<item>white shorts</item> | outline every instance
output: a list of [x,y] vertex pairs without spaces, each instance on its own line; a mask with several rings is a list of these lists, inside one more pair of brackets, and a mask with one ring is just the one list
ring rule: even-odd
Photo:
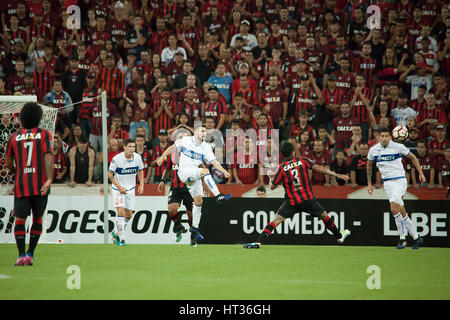
[[384,188],[391,204],[393,202],[403,206],[404,206],[403,197],[406,192],[407,188],[407,182],[406,178],[399,178],[401,179],[397,179],[384,181]]
[[118,190],[113,187],[112,186],[113,203],[113,207],[117,208],[120,207],[126,208],[126,209],[134,211],[135,209],[135,187],[131,190],[127,191],[127,193],[125,194],[120,193]]
[[178,175],[181,181],[185,184],[186,184],[193,198],[194,197],[199,196],[203,196],[203,186],[201,176],[202,168],[190,168],[192,167],[182,168],[180,167],[178,170]]

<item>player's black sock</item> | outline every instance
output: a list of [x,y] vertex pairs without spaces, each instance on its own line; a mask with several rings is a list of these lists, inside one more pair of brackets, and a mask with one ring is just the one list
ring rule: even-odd
[[271,234],[276,227],[276,225],[272,222],[270,222],[270,223],[266,225],[258,240],[259,243],[263,243]]
[[327,216],[323,221],[327,229],[331,231],[336,238],[338,239],[342,238],[342,235],[337,228],[334,222],[334,218],[333,217]]
[[33,223],[30,232],[29,250],[26,252],[32,255],[34,255],[34,251],[36,247],[42,232],[42,218],[38,218],[40,219],[33,219]]
[[25,237],[26,233],[25,228],[25,221],[16,219],[15,221],[14,234],[17,246],[19,252],[19,256],[24,256],[25,254]]

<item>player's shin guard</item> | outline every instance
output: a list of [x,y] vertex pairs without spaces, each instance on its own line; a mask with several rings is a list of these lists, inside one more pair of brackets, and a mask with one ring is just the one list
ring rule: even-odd
[[34,251],[41,235],[43,226],[42,225],[42,218],[33,218],[33,223],[31,227],[30,234],[29,247],[27,253],[28,254],[32,256],[34,255]]
[[269,236],[270,236],[274,229],[276,229],[276,225],[272,222],[269,222],[265,227],[262,233],[261,233],[257,242],[262,243],[266,240],[267,240]]
[[336,239],[340,239],[342,236],[342,235],[339,231],[334,222],[334,218],[327,215],[327,217],[321,221],[325,222],[324,223],[327,229],[331,231],[335,237]]
[[198,228],[199,223],[201,218],[201,214],[202,206],[197,206],[199,205],[194,204],[192,215],[192,225],[193,227]]
[[213,194],[215,196],[216,196],[220,193],[216,184],[211,175],[212,174],[208,174],[203,177],[205,183]]
[[418,234],[417,234],[415,226],[407,214],[405,218],[402,218],[402,222],[404,226],[407,230],[411,237],[415,240],[418,238]]
[[26,234],[25,225],[25,220],[20,219],[16,219],[15,221],[14,234],[17,246],[19,252],[19,256],[25,256],[25,238]]
[[394,216],[395,224],[396,222],[397,229],[399,233],[400,239],[405,239],[406,230],[405,229],[405,225],[403,221],[402,213],[400,211],[398,214]]

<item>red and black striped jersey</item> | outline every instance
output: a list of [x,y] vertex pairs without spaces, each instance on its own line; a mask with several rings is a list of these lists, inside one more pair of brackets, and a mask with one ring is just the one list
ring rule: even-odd
[[314,139],[316,138],[316,134],[312,126],[308,124],[306,124],[306,126],[302,128],[300,124],[301,123],[295,123],[291,128],[290,132],[290,136],[300,137],[300,135],[303,130],[307,130],[308,131],[310,135],[310,139]]
[[149,31],[149,35],[150,33],[151,35],[148,40],[148,46],[152,48],[154,53],[161,55],[163,49],[168,46],[168,37],[170,33],[170,31],[169,30],[165,30],[160,33],[158,31],[154,32],[153,33],[150,27]]
[[130,25],[126,19],[123,19],[120,21],[113,17],[111,18],[110,18],[108,22],[107,29],[111,35],[111,40],[112,38],[113,42],[117,42],[125,39],[126,36],[129,29],[130,29]]
[[351,144],[351,138],[353,134],[352,131],[353,126],[358,123],[352,116],[347,117],[349,118],[344,118],[340,117],[334,118],[332,122],[332,128],[335,132],[336,148],[343,149],[348,148]]
[[39,73],[36,69],[33,73],[34,84],[42,93],[44,95],[51,91],[53,84],[53,78],[50,74],[49,71],[45,70],[41,73]]
[[[370,122],[369,121],[369,114],[367,108],[367,107],[369,107],[364,105],[362,100],[358,97],[357,97],[355,101],[355,103],[352,107],[352,115],[354,119],[360,123]],[[369,101],[369,102],[374,100],[373,99],[374,95],[372,90],[368,88],[361,89],[363,94]],[[353,100],[354,93],[352,94],[352,98]]]
[[[151,161],[152,157],[151,153],[149,150],[145,149],[144,150],[142,153],[139,153],[136,149],[136,153],[138,153],[141,157],[143,164],[144,169],[143,170],[143,174],[144,180],[146,176],[147,176]],[[136,182],[139,183],[139,175],[136,175]]]
[[192,27],[188,29],[187,29],[182,25],[181,24],[179,32],[180,34],[184,34],[184,36],[186,40],[193,50],[195,52],[197,52],[198,46],[201,40],[201,35],[200,28],[196,27]]
[[[173,127],[174,119],[170,117],[164,108],[163,109],[158,118],[154,119],[153,123],[153,127],[154,137],[158,136],[160,130],[163,129],[167,130],[172,128]],[[158,111],[158,110],[161,106],[161,101],[159,98],[158,100],[154,100],[153,105],[153,114],[155,115]],[[172,98],[168,104],[167,108],[173,113],[174,112],[176,107],[175,102]]]
[[292,95],[291,102],[294,106],[293,115],[296,121],[298,121],[298,117],[299,113],[301,110],[305,110],[308,112],[308,116],[312,116],[315,110],[314,111],[314,107],[312,104],[313,98],[317,97],[313,89],[306,90],[300,89],[299,89]]
[[315,165],[309,158],[301,157],[289,157],[280,164],[272,180],[272,184],[277,185],[283,184],[285,192],[285,197],[291,205],[299,204],[306,200],[315,199],[312,189],[309,177],[308,172]]
[[332,73],[336,78],[336,85],[337,87],[342,89],[344,93],[344,99],[350,99],[350,90],[355,86],[356,80],[355,74],[353,72],[349,72],[345,74],[340,71],[340,70]]
[[[325,106],[332,105],[339,105],[343,102],[344,98],[344,91],[340,88],[336,87],[333,92],[328,88],[322,90],[322,93],[324,101]],[[336,109],[335,114],[336,117],[338,115],[338,111]]]
[[[450,146],[450,141],[446,138],[441,142],[439,142],[435,137],[434,139],[429,141],[428,144],[428,150],[436,150],[443,151]],[[445,159],[446,158],[442,155],[436,155],[437,161],[438,162],[443,159]]]
[[8,33],[11,37],[10,42],[11,40],[11,45],[13,44],[15,39],[19,39],[23,40],[24,44],[26,41],[26,32],[18,28],[16,31],[12,31],[9,27],[7,30]]
[[14,92],[15,92],[19,91],[25,87],[24,77],[16,74],[14,74],[8,78],[6,87],[10,90]]
[[421,102],[417,99],[415,99],[410,101],[409,106],[415,110],[413,111],[417,111],[416,112],[420,113],[422,109],[426,108],[427,104],[426,105],[426,101],[424,98]]
[[18,91],[25,95],[35,95],[37,98],[38,102],[43,102],[43,98],[44,96],[40,89],[38,87],[34,87],[24,87],[19,90]]
[[86,119],[90,118],[92,106],[100,102],[97,99],[97,98],[99,94],[98,89],[94,86],[91,88],[85,88],[83,93],[82,96],[81,104],[78,116],[81,119]]
[[[159,157],[161,157],[166,150],[169,146],[168,144],[166,147],[161,147],[160,145],[156,145],[153,150],[152,159],[152,161],[156,161]],[[161,177],[163,173],[167,166],[167,161],[164,161],[161,166],[158,166],[156,163],[154,175],[158,177]]]
[[[311,160],[313,163],[321,166],[327,166],[329,167],[331,163],[331,154],[327,151],[323,151],[320,156],[313,152],[310,154]],[[316,171],[312,171],[312,176],[311,183],[314,185],[322,185],[326,183],[327,181],[328,176],[322,173]]]
[[375,59],[369,58],[368,59],[361,56],[356,59],[353,70],[357,74],[362,74],[366,80],[366,85],[368,88],[372,88],[374,83],[374,75],[377,70],[377,63]]
[[178,175],[179,163],[179,153],[173,151],[171,155],[167,160],[166,170],[172,170],[171,181],[171,188],[183,188],[187,187],[180,179]]
[[14,194],[18,198],[40,195],[40,190],[47,180],[47,176],[45,170],[44,154],[48,153],[52,153],[52,136],[49,130],[40,128],[26,129],[21,128],[9,137],[7,147],[7,157],[14,159],[16,167]]
[[[115,139],[118,141],[119,146],[122,146],[124,141],[129,138],[129,134],[128,131],[121,128],[120,130],[115,130],[115,134],[111,137]],[[110,133],[111,132],[108,132],[108,136]]]
[[237,90],[232,93],[232,103],[234,103],[234,98],[237,93],[240,92],[244,98],[247,103],[253,106],[256,106],[259,102],[258,103],[257,93],[250,87],[249,87],[246,89],[245,90],[241,88]]
[[43,36],[48,40],[52,40],[50,29],[44,24],[43,23],[39,26],[35,25],[37,24],[33,24],[27,28],[30,36],[30,41],[33,42],[36,38],[37,37],[42,35]]
[[100,31],[96,30],[89,34],[88,44],[89,42],[89,47],[93,52],[95,57],[99,56],[100,55],[100,51],[105,47],[103,44],[99,44],[99,41],[105,41],[111,39],[111,34],[107,31]]
[[218,123],[221,114],[226,114],[226,104],[220,99],[214,102],[209,99],[207,99],[205,103],[204,110],[204,116],[209,116],[214,118],[216,123]]
[[[430,182],[431,169],[435,169],[437,164],[436,162],[436,158],[428,153],[423,156],[417,155],[417,158],[419,162],[420,166],[427,181],[428,182]],[[419,172],[415,169],[415,174],[416,182],[419,183]]]
[[256,182],[258,175],[258,166],[256,156],[253,154],[247,155],[243,154],[239,155],[239,152],[237,156],[237,161],[234,166],[237,170],[239,180],[244,184],[253,184]]
[[68,165],[68,161],[64,152],[60,149],[56,155],[53,155],[53,179],[54,183],[60,181],[56,179],[57,174],[59,174],[63,171],[64,167],[67,167]]
[[54,73],[63,72],[64,70],[64,65],[61,65],[61,61],[54,56],[53,56],[48,60],[47,60],[44,55],[45,67],[45,71],[46,71],[50,73]]
[[274,36],[272,32],[269,36],[268,43],[271,48],[277,47],[282,48],[284,48],[283,36],[284,35],[280,33],[278,36]]
[[193,102],[191,105],[188,101],[184,100],[184,101],[178,103],[176,107],[175,112],[176,114],[185,113],[189,116],[191,124],[193,122],[194,117],[200,117],[201,107],[200,103]]
[[109,69],[105,67],[100,72],[97,77],[97,85],[99,89],[105,90],[107,95],[108,99],[114,99],[121,98],[124,91],[124,76],[121,70],[117,67]]
[[270,106],[270,111],[268,114],[271,118],[276,123],[282,120],[283,112],[283,104],[288,103],[288,99],[287,95],[285,91],[281,89],[274,90],[264,90],[261,95],[261,100],[265,100]]
[[442,175],[442,184],[446,187],[450,186],[450,161],[445,159],[441,159],[437,165],[436,172],[441,175]]

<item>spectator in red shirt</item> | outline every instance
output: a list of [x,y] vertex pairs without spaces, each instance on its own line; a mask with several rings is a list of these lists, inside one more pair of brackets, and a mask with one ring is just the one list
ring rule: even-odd
[[[437,169],[438,175],[438,188],[442,190],[444,186],[449,188],[450,184],[450,146],[447,146],[447,147],[444,151],[445,156],[444,159],[441,159],[437,166],[436,171]],[[448,190],[447,192],[447,198],[448,196]]]
[[134,102],[130,99],[126,97],[127,103],[126,108],[132,108],[132,119],[130,125],[129,135],[131,139],[135,139],[136,135],[137,128],[144,127],[148,132],[152,132],[152,125],[153,119],[152,112],[152,105],[146,102],[147,97],[146,96],[145,89],[142,88],[137,91],[137,100],[138,101]]
[[[233,169],[233,176],[237,184],[253,184],[258,183],[259,179],[259,173],[257,161],[257,155],[254,151],[255,147],[247,136],[244,140],[243,151],[241,148],[238,147],[237,163],[234,164]],[[239,151],[239,149],[241,149],[242,154]]]
[[[427,145],[426,141],[419,141],[417,145],[417,157],[424,175],[425,175],[427,183],[428,181],[427,188],[430,189],[434,189],[434,183],[436,163],[435,157],[428,153]],[[411,167],[411,178],[413,186],[417,189],[419,188],[418,179],[419,175],[415,167]]]
[[[316,164],[324,167],[330,169],[331,160],[331,156],[329,152],[324,149],[324,143],[320,140],[315,140],[314,143],[313,151],[310,156],[311,161]],[[326,176],[325,174],[310,170],[309,172],[311,183],[314,185],[322,185],[326,187],[330,186],[329,176]]]
[[352,129],[356,123],[353,118],[351,112],[351,108],[349,102],[342,102],[340,109],[340,115],[333,119],[333,127],[331,136],[335,139],[336,143],[336,148],[340,149],[344,149],[349,147],[351,143]]
[[238,120],[241,129],[246,130],[248,127],[251,120],[251,116],[252,108],[245,104],[245,100],[241,92],[235,92],[233,100],[233,104],[227,108],[227,122],[230,123],[234,120]]

